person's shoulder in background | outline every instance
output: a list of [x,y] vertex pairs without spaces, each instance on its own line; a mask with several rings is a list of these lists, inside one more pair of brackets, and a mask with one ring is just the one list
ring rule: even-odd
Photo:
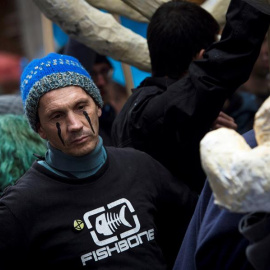
[[18,94],[3,94],[5,95],[0,95],[0,114],[14,114],[19,115],[24,114],[24,112],[22,100],[20,95]]

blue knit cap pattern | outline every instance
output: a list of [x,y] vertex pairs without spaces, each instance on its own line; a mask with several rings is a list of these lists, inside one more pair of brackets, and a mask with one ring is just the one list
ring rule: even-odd
[[20,89],[25,112],[28,119],[29,123],[33,130],[37,132],[38,112],[38,106],[40,98],[49,91],[69,86],[80,86],[86,93],[90,95],[98,106],[102,109],[103,103],[102,98],[98,89],[92,80],[90,75],[76,58],[67,55],[63,55],[55,53],[51,53],[42,58],[32,60],[25,68],[21,77],[21,84]]

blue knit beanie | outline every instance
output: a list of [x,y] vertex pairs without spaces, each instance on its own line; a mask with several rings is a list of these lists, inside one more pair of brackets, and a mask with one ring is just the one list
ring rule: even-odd
[[21,78],[21,84],[20,88],[25,112],[32,129],[37,132],[38,112],[38,106],[40,98],[49,91],[68,86],[80,86],[86,93],[90,95],[98,106],[102,109],[103,103],[99,90],[93,82],[90,75],[76,58],[69,56],[55,53],[51,53],[44,57],[44,58],[32,60],[26,67],[23,72]]

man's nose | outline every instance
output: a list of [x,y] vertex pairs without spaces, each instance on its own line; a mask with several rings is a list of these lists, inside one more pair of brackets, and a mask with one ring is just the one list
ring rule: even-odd
[[75,131],[79,130],[83,128],[83,124],[80,118],[77,114],[75,114],[72,112],[68,114],[67,118],[67,122],[68,130],[71,131]]
[[95,82],[98,87],[103,87],[107,84],[107,80],[104,76],[104,75],[99,73],[98,75],[97,73],[96,81],[97,82]]

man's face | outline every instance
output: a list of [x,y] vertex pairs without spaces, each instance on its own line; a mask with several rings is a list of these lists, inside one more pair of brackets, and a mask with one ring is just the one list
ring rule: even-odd
[[76,86],[71,86],[51,91],[42,96],[39,102],[38,113],[40,121],[38,125],[38,132],[41,137],[49,141],[52,146],[69,155],[78,156],[82,156],[87,154],[94,150],[98,142],[98,138],[99,124],[98,119],[101,115],[101,109],[97,106],[92,98],[82,89]]
[[263,78],[264,79],[269,72],[269,64],[268,45],[268,41],[266,37],[261,47],[260,53],[254,65],[253,69],[253,73],[255,73],[257,77]]
[[97,63],[96,65],[95,63],[90,73],[91,76],[94,82],[99,89],[104,103],[107,103],[108,99],[109,99],[108,94],[107,86],[111,79],[112,73],[112,68],[106,63]]

